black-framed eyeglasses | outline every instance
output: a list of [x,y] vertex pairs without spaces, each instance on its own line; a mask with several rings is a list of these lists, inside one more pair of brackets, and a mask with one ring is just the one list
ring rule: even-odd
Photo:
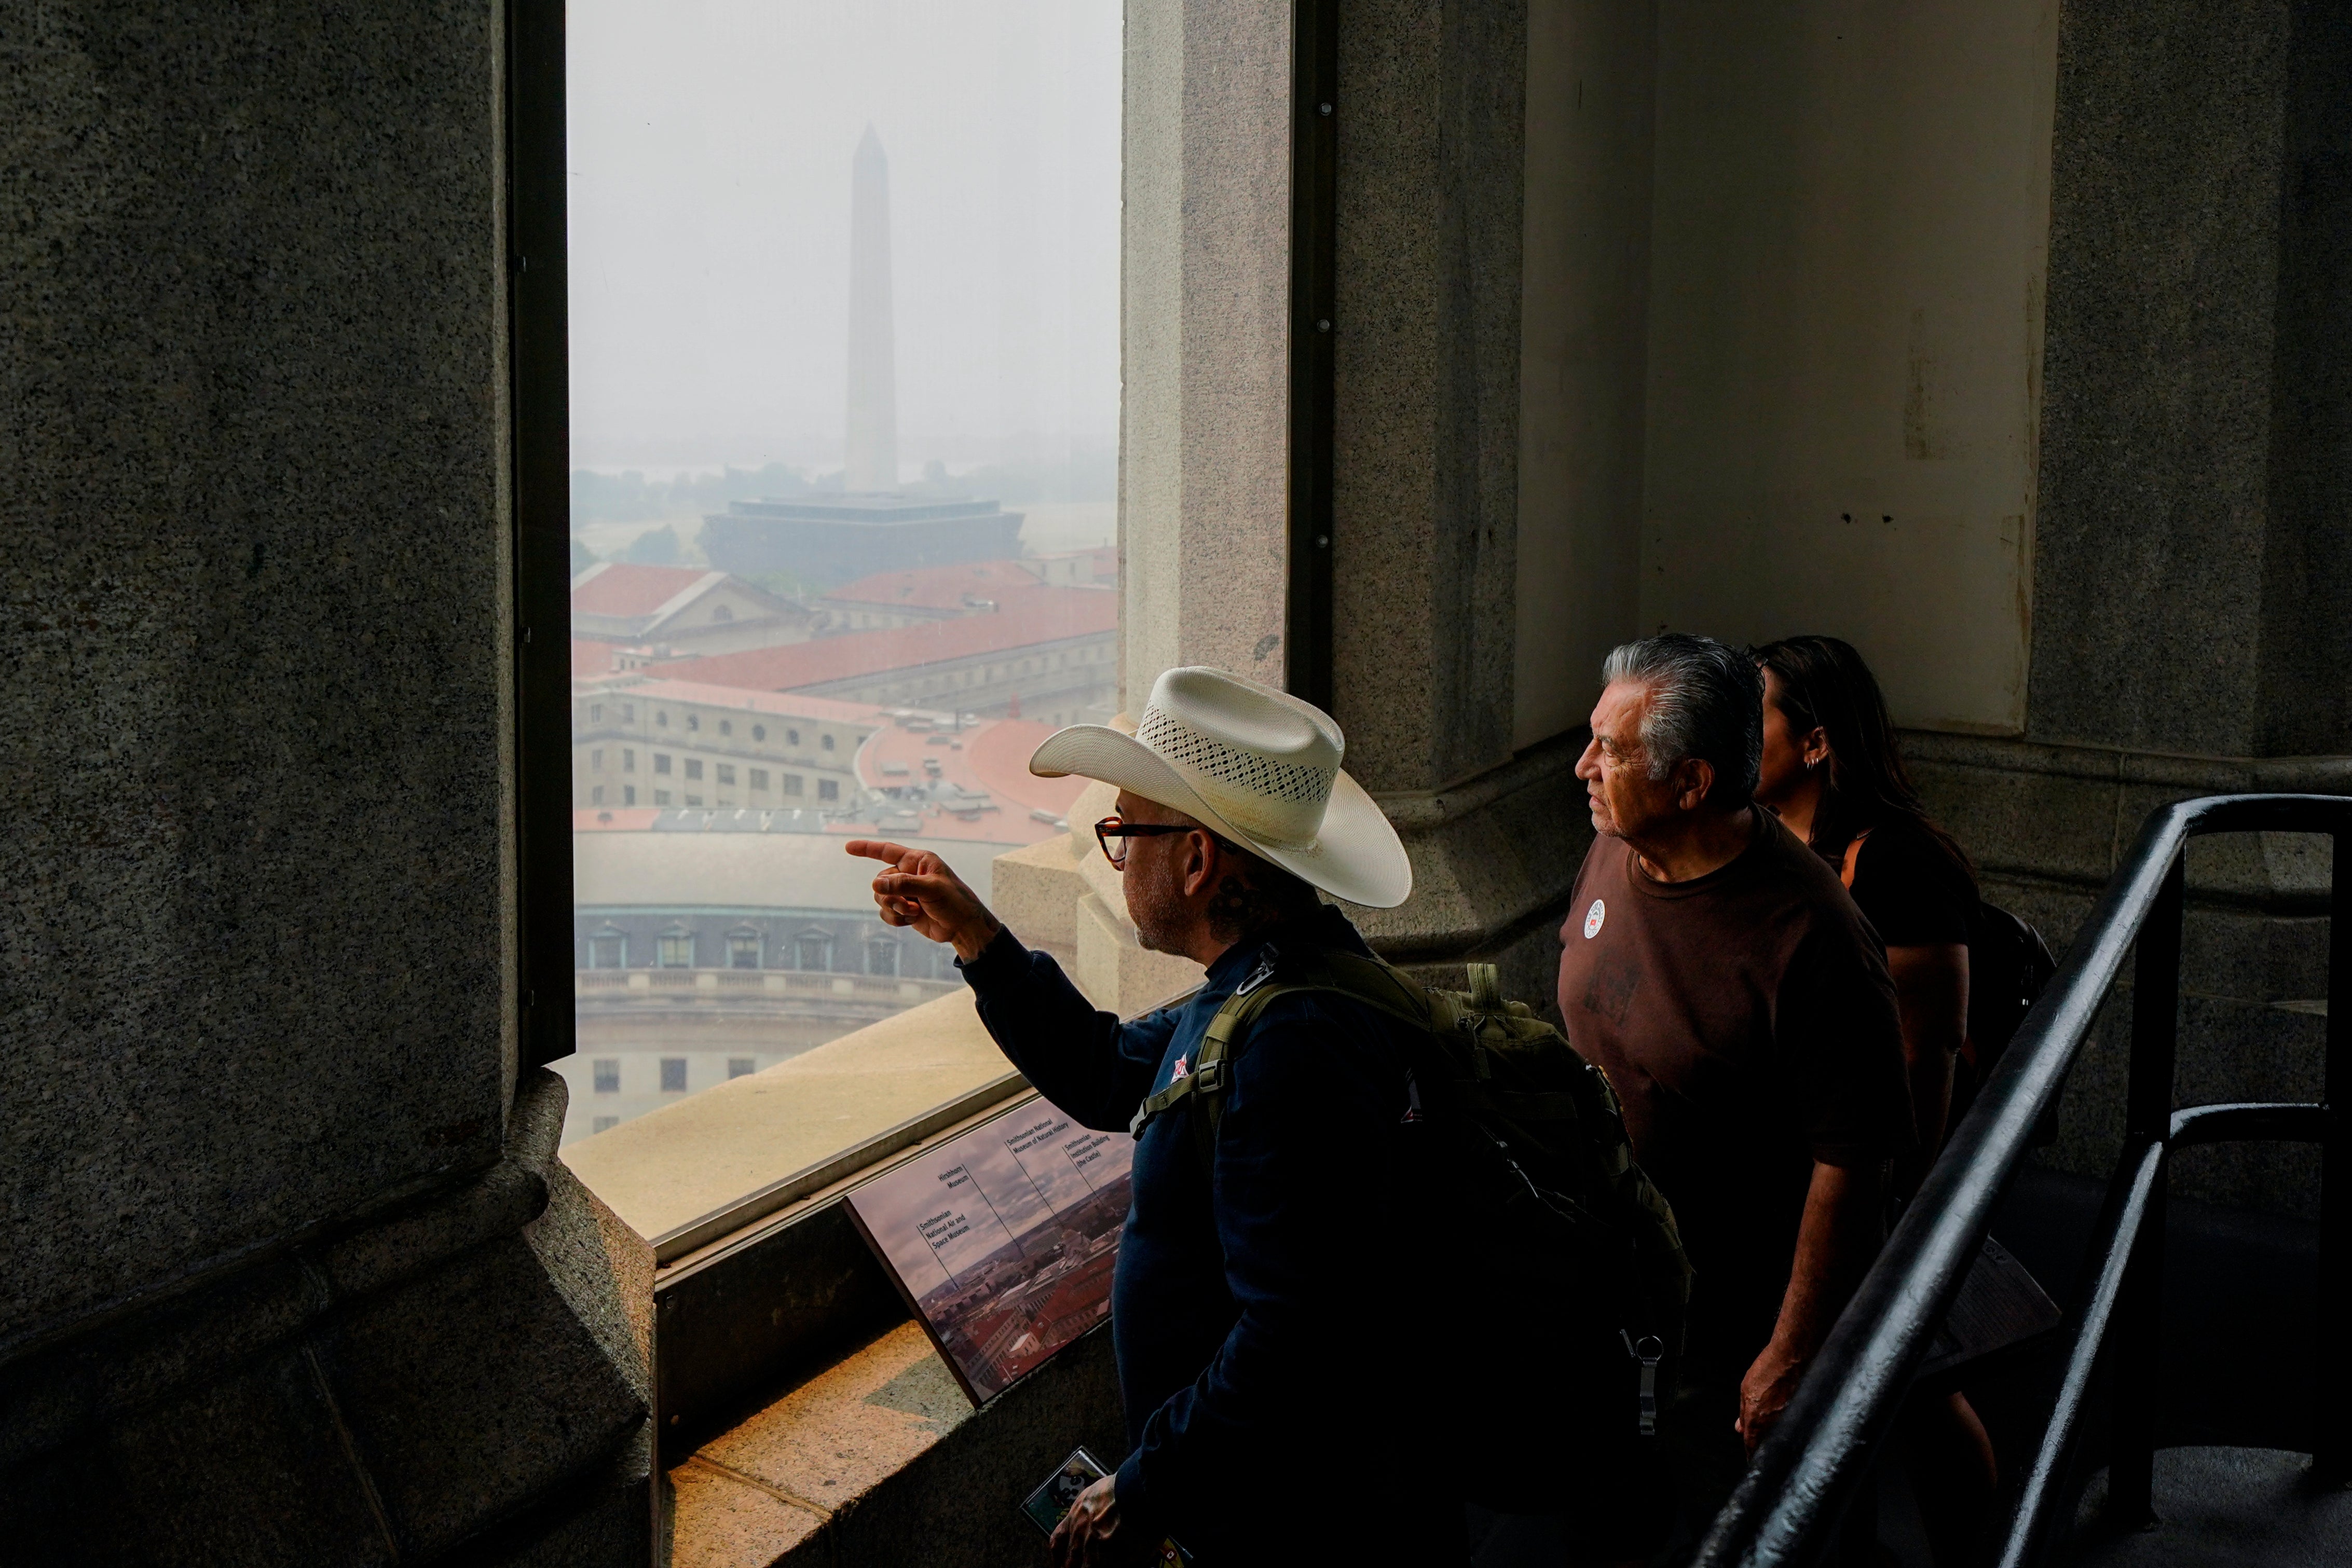
[[1127,852],[1123,842],[1115,848],[1114,841],[1133,838],[1183,833],[1196,831],[1192,824],[1161,824],[1129,823],[1115,814],[1100,820],[1095,824],[1095,832],[1108,860],[1117,868],[1123,870]]

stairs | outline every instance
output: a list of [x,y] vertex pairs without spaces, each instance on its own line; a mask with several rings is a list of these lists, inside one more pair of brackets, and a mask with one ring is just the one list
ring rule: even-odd
[[2058,1560],[2072,1568],[2342,1568],[2352,1563],[2352,1490],[2312,1484],[2307,1456],[2275,1449],[2221,1447],[2160,1448],[2154,1458],[2155,1502],[2159,1522],[2147,1530],[2118,1534],[2099,1526],[2105,1490],[2105,1471],[2095,1476],[2077,1512],[2077,1525]]

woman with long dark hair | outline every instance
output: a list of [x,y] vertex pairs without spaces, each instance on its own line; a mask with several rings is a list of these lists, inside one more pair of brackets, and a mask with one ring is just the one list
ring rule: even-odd
[[[1918,1134],[1917,1155],[1897,1176],[1897,1191],[1913,1192],[1943,1143],[1951,1107],[1954,1074],[1969,1036],[1969,945],[1981,905],[1972,865],[1958,843],[1927,813],[1906,773],[1883,694],[1867,665],[1849,643],[1826,636],[1798,636],[1754,649],[1765,685],[1762,759],[1756,798],[1833,865],[1884,942],[1896,993]],[[1921,1388],[1904,1419],[1914,1490],[1938,1564],[1966,1562],[1997,1490],[1998,1469],[1989,1436],[1962,1392]]]

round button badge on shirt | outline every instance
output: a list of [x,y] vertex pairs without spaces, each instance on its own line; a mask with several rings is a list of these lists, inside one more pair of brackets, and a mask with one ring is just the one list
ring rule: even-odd
[[1589,909],[1583,925],[1583,935],[1588,940],[1596,936],[1602,928],[1606,915],[1604,900],[1595,899]]

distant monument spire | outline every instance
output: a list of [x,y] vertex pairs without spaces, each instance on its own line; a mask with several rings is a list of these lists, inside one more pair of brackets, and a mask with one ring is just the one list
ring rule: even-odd
[[853,157],[847,380],[847,406],[845,485],[852,492],[893,492],[898,486],[896,434],[895,350],[887,160],[874,129],[868,124]]

